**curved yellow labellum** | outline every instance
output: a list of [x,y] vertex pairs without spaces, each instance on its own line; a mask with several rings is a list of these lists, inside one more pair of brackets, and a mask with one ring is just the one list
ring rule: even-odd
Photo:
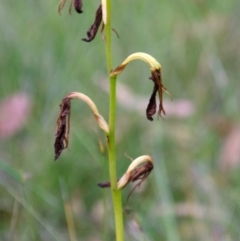
[[162,69],[161,68],[161,66],[159,62],[154,58],[150,55],[142,52],[138,52],[133,54],[132,54],[125,59],[110,75],[112,77],[117,75],[121,73],[124,69],[128,63],[134,60],[141,60],[149,64],[151,71],[158,70]]
[[71,99],[72,99],[76,98],[81,100],[88,104],[88,105],[91,109],[97,121],[99,126],[105,133],[107,136],[109,133],[109,127],[107,123],[103,117],[100,114],[95,104],[87,95],[77,92],[72,92],[65,97]]

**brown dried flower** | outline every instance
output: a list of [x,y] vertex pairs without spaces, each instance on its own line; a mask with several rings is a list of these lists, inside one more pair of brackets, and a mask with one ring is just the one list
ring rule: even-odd
[[82,40],[86,42],[91,42],[95,37],[100,25],[102,21],[102,6],[101,3],[96,12],[95,19],[94,23],[91,26],[87,32],[87,37],[89,38],[83,38]]
[[164,86],[162,82],[161,71],[161,65],[151,56],[145,53],[135,53],[131,55],[123,61],[123,63],[118,66],[115,70],[113,70],[110,76],[115,76],[119,74],[124,70],[128,63],[134,60],[138,59],[142,60],[150,65],[151,75],[150,79],[154,82],[154,85],[152,93],[150,97],[148,105],[146,109],[146,113],[147,119],[151,121],[153,120],[152,116],[156,113],[156,95],[158,92],[159,102],[159,108],[158,113],[161,117],[161,113],[166,114],[166,113],[163,106],[163,92],[165,92],[170,95],[166,88]]
[[94,102],[87,96],[81,93],[76,92],[72,92],[66,96],[62,101],[62,102],[60,106],[60,112],[59,116],[57,120],[57,131],[54,145],[55,151],[55,160],[58,158],[63,150],[68,147],[68,143],[70,126],[70,116],[71,100],[76,98],[81,100],[88,104],[88,105],[91,109],[98,124],[101,129],[105,132],[105,133],[107,137],[109,133],[109,129],[108,125],[104,119],[100,114]]

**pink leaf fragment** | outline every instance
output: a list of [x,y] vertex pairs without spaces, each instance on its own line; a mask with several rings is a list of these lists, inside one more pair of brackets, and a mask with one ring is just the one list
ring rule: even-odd
[[28,120],[31,108],[31,104],[30,97],[25,93],[18,92],[9,96],[8,96],[0,102],[0,138],[9,138],[15,134],[21,129],[24,127]]
[[221,170],[223,170],[235,168],[240,165],[240,124],[235,124],[237,125],[233,126],[227,136],[226,136],[221,149],[220,153],[219,162],[219,166]]

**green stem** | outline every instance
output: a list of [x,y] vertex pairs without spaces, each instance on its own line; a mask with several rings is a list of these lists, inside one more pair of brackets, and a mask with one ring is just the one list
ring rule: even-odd
[[[110,177],[111,189],[113,203],[115,222],[116,237],[116,241],[124,241],[123,217],[122,214],[122,198],[121,191],[117,190],[117,176],[116,165],[115,142],[115,130],[116,108],[116,77],[109,77],[110,91],[110,95],[109,118],[109,137],[108,141],[109,165],[109,173]],[[107,13],[106,36],[106,56],[108,71],[108,76],[112,69],[112,59],[111,36],[111,0],[107,0]]]

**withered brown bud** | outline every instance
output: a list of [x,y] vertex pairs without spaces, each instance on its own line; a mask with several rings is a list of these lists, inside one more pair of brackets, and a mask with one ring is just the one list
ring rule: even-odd
[[91,42],[95,37],[100,25],[102,21],[102,5],[100,5],[96,12],[95,20],[93,24],[92,24],[90,28],[87,32],[87,34],[88,38],[83,38],[82,40],[86,42]]
[[60,106],[60,112],[59,116],[57,120],[57,131],[54,146],[55,152],[55,156],[54,160],[57,160],[63,150],[68,147],[68,139],[70,124],[70,113],[71,103],[69,99],[65,98],[62,102]]

